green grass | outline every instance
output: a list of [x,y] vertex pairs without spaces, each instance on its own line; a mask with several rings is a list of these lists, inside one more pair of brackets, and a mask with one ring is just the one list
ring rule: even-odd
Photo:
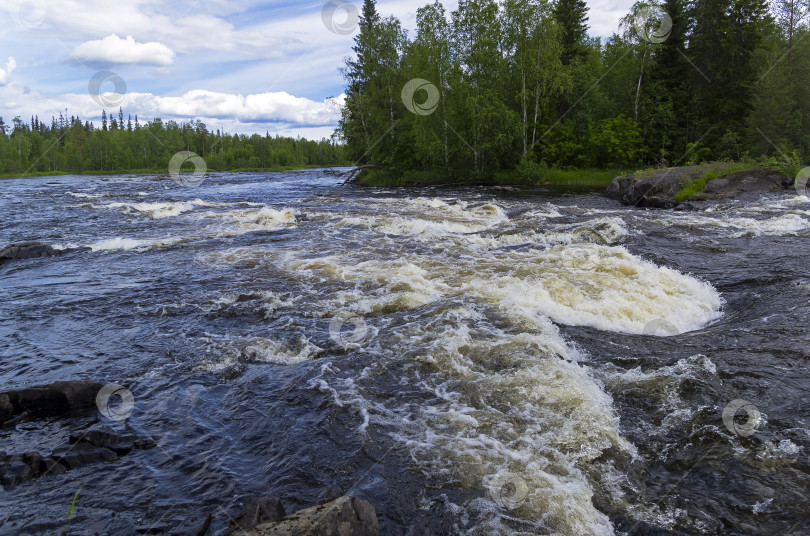
[[676,195],[676,201],[681,202],[699,195],[704,189],[707,183],[713,180],[720,179],[732,173],[760,167],[754,162],[747,162],[715,162],[707,164],[709,167],[699,178],[683,183],[682,188]]
[[707,180],[702,177],[688,182],[683,187],[676,195],[676,200],[680,203],[702,192],[705,187]]

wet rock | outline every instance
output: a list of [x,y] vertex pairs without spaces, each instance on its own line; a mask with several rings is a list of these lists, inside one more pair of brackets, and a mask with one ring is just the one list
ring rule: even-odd
[[645,173],[616,177],[607,188],[604,195],[610,198],[619,200],[622,204],[641,207],[672,208],[678,204],[675,196],[682,188],[682,184],[701,177],[704,172],[708,170],[708,166],[691,166],[687,167],[663,169]]
[[257,525],[266,523],[279,521],[287,515],[281,501],[275,498],[260,498],[251,501],[237,518],[230,523],[228,530],[225,534],[233,534],[255,528]]
[[10,402],[9,396],[6,394],[0,394],[0,423],[3,423],[11,419],[14,415],[14,406]]
[[209,532],[212,521],[212,515],[209,513],[206,517],[202,518],[199,517],[189,518],[184,521],[181,526],[174,528],[169,531],[169,536],[204,536]]
[[704,189],[704,194],[709,198],[730,198],[753,193],[764,193],[786,189],[793,186],[793,180],[777,172],[765,169],[753,169],[732,173],[721,178],[709,181]]
[[334,501],[302,510],[286,517],[279,521],[261,524],[252,529],[235,533],[244,536],[290,536],[304,534],[311,536],[379,536],[380,532],[375,510],[369,502],[350,496],[344,496]]
[[22,460],[18,458],[4,456],[0,458],[0,483],[5,487],[9,487],[14,486],[32,477],[33,473],[32,468]]
[[113,451],[120,455],[126,454],[135,449],[141,449],[146,450],[156,447],[156,442],[150,438],[138,436],[129,431],[117,431],[105,425],[98,425],[86,430],[78,431],[71,434],[69,440],[71,444],[84,443],[99,447],[103,447]]
[[12,244],[0,249],[0,266],[13,260],[36,258],[59,255],[60,251],[54,249],[50,246],[37,242],[28,242],[26,243]]
[[[708,165],[664,169],[614,178],[605,191],[605,196],[619,201],[625,205],[659,208],[674,208],[681,204],[676,197],[686,183],[702,177],[704,173],[714,168]],[[742,197],[786,189],[792,186],[794,180],[775,171],[759,168],[755,168],[728,174],[721,178],[709,180],[702,192],[689,199],[700,200],[712,200]],[[691,210],[692,206],[683,206],[683,210]],[[722,166],[717,169],[722,173]]]
[[70,447],[59,448],[53,452],[52,456],[55,460],[69,469],[73,469],[80,466],[101,461],[114,461],[118,459],[118,455],[110,449],[105,448],[83,443],[79,443]]
[[103,384],[91,381],[62,381],[47,385],[0,392],[0,424],[26,413],[29,418],[41,418],[66,415],[72,412],[89,409],[96,407],[96,397]]

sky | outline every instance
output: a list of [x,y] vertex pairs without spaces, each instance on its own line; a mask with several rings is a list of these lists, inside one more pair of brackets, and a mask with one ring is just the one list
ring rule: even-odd
[[[345,84],[338,70],[350,53],[362,0],[241,1],[221,0],[0,0],[0,115],[8,125],[16,115],[28,122],[34,114],[47,123],[60,112],[99,124],[103,109],[117,116],[119,108],[143,122],[156,118],[179,121],[202,120],[210,130],[222,129],[229,133],[269,133],[318,139],[331,136],[338,122]],[[590,0],[589,24],[591,36],[609,36],[617,31],[619,19],[629,11],[632,0]],[[395,15],[412,36],[416,23],[416,10],[429,0],[377,0],[378,11],[383,15]],[[457,7],[457,0],[443,2],[448,13]]]

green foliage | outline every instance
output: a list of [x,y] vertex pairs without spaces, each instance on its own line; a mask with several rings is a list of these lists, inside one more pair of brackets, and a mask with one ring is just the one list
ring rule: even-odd
[[795,177],[804,166],[802,160],[794,149],[788,154],[782,153],[778,153],[772,156],[767,157],[760,160],[759,165],[772,169],[790,177]]
[[599,121],[591,130],[588,147],[592,153],[591,165],[595,167],[626,167],[636,165],[641,161],[642,149],[642,143],[641,130],[639,124],[623,115]]
[[682,202],[702,192],[707,182],[706,178],[701,177],[686,183],[680,191],[676,195],[676,199],[678,202]]
[[[805,40],[806,20],[785,15],[786,10],[805,9],[793,0],[776,0],[775,8],[782,9],[777,27],[763,0],[641,0],[621,22],[622,32],[603,42],[587,37],[587,5],[581,0],[485,0],[462,0],[448,18],[439,0],[418,10],[416,35],[411,42],[403,36],[395,19],[380,19],[373,0],[366,0],[360,32],[355,41],[356,60],[350,60],[345,71],[348,97],[341,126],[350,156],[387,167],[392,182],[419,170],[412,180],[505,180],[541,180],[542,163],[554,169],[693,165],[714,160],[745,160],[753,156],[795,150],[801,158],[810,158],[810,39]],[[438,105],[426,114],[413,114],[398,100],[400,90],[413,79],[427,80],[438,95]],[[650,39],[660,24],[646,17],[660,9],[672,19],[672,29],[664,39]],[[781,79],[790,80],[788,87],[778,87]]]
[[330,140],[312,141],[266,135],[231,135],[218,131],[211,133],[201,121],[181,123],[156,119],[145,124],[137,123],[130,129],[98,129],[91,123],[72,118],[61,118],[48,126],[34,118],[30,126],[15,117],[12,132],[6,134],[4,127],[0,129],[0,174],[10,175],[65,172],[123,172],[129,170],[167,171],[171,157],[181,150],[189,150],[202,156],[209,170],[220,171],[243,168],[266,169],[315,166],[338,165],[346,162],[345,147]]

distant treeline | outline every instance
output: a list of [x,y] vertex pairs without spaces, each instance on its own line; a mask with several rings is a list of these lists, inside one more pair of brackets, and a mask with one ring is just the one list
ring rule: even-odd
[[351,59],[346,62],[347,98],[341,125],[351,159],[403,173],[412,170],[443,170],[452,175],[467,170],[485,175],[508,169],[526,170],[569,167],[618,168],[675,165],[710,160],[759,158],[797,162],[810,160],[810,44],[806,0],[728,0],[671,0],[636,3],[620,25],[621,32],[605,40],[588,38],[587,7],[583,0],[462,0],[449,16],[438,0],[418,10],[416,35],[409,37],[395,17],[381,17],[373,0],[365,0]]
[[345,163],[345,146],[332,140],[313,141],[276,136],[226,134],[218,129],[211,133],[201,121],[182,122],[154,120],[144,123],[127,115],[120,108],[117,117],[103,113],[100,127],[76,117],[53,117],[49,126],[34,115],[28,123],[17,117],[7,126],[0,117],[0,173],[66,172],[144,170],[166,171],[171,158],[179,151],[191,151],[203,157],[209,170],[262,169],[286,167],[339,165]]

